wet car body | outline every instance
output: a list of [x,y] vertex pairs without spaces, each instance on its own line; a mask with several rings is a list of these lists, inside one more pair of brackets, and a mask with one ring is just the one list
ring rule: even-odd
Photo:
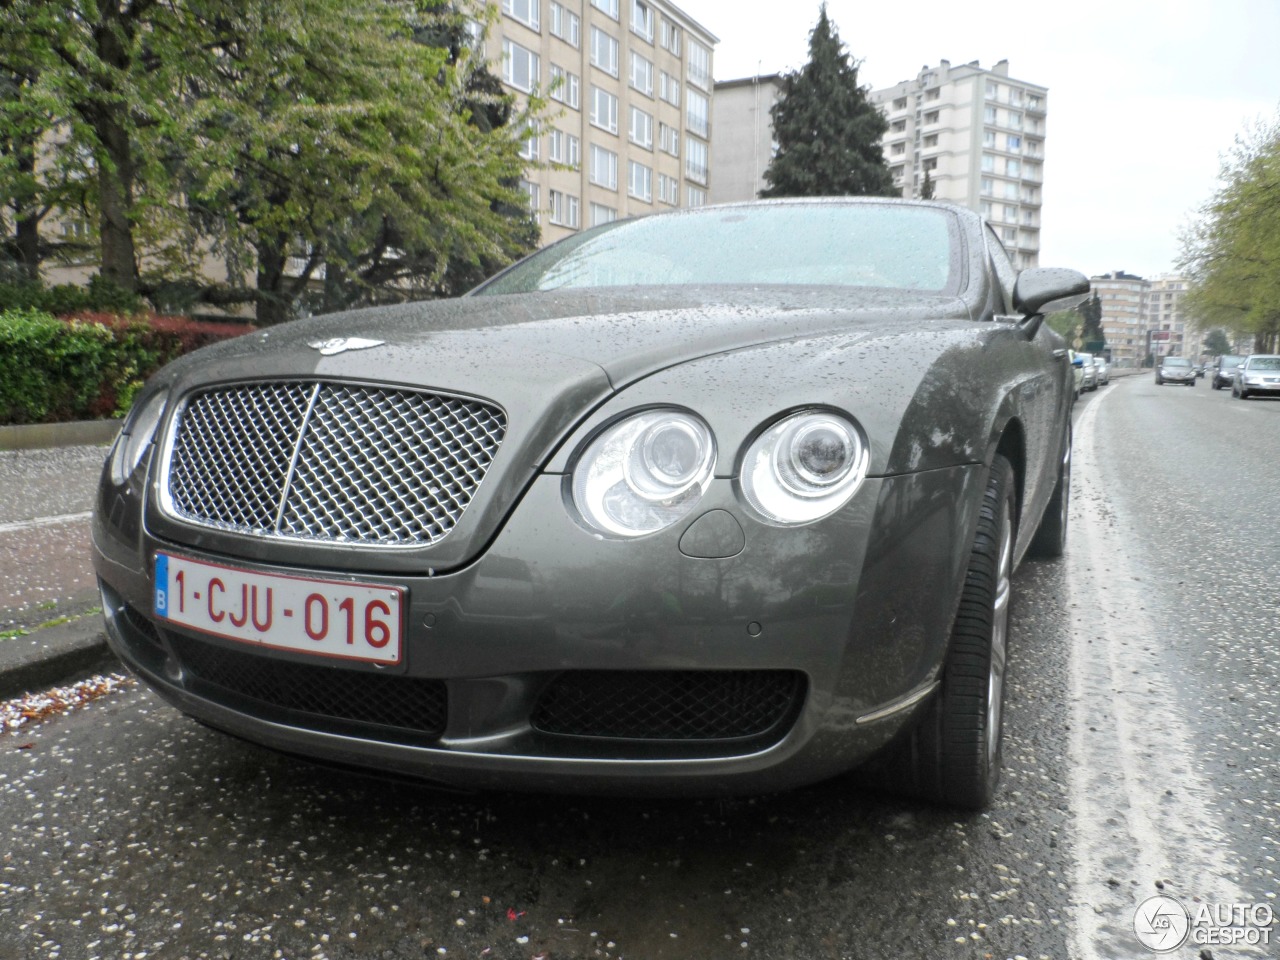
[[[953,243],[952,289],[941,292],[741,284],[596,287],[514,295],[492,294],[314,318],[217,345],[174,363],[150,383],[134,410],[163,406],[154,439],[130,457],[131,435],[145,430],[129,422],[104,470],[92,535],[110,642],[120,657],[171,703],[210,725],[287,752],[476,788],[728,793],[782,788],[821,779],[863,763],[918,722],[940,696],[955,616],[995,464],[1011,464],[1006,575],[1050,521],[1064,523],[1072,373],[1064,344],[1036,312],[1047,296],[1087,291],[1087,281],[1070,271],[1029,271],[1016,283],[997,243],[976,215],[944,207]],[[228,434],[250,433],[242,457],[263,445],[255,427],[280,403],[308,404],[306,412],[425,395],[502,426],[482,477],[445,533],[405,544],[335,542],[184,516],[178,468],[195,413],[228,397],[257,411]],[[207,581],[212,615],[215,579],[232,581],[215,613],[258,624],[260,609],[246,582],[237,598],[233,577],[295,578],[307,589],[388,591],[365,639],[382,640],[383,609],[399,604],[400,649],[395,661],[327,657],[228,638],[165,618],[157,595],[157,564],[229,573]],[[690,514],[653,534],[625,538],[603,535],[576,511],[573,484],[591,444],[641,410],[696,414],[714,435],[715,467]],[[850,418],[865,439],[865,476],[838,509],[812,522],[779,527],[744,502],[744,457],[773,425],[808,411]],[[731,218],[768,204],[696,213]],[[311,458],[296,443],[289,478]],[[361,486],[360,470],[323,483]],[[989,734],[998,757],[999,698]],[[369,471],[363,437],[352,456]],[[355,490],[357,508],[376,495]]]

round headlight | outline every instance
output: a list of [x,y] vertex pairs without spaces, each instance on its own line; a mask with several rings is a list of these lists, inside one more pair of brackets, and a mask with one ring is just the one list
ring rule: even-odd
[[714,471],[716,448],[710,429],[697,416],[677,411],[648,411],[619,422],[595,439],[580,457],[572,474],[572,495],[575,506],[587,523],[602,533],[622,537],[640,536],[665,528],[687,514],[703,495]]
[[153,394],[140,405],[133,408],[126,419],[121,435],[117,440],[112,459],[112,479],[118,485],[123,485],[134,472],[152,441],[164,410],[166,397],[162,391]]
[[788,417],[765,431],[750,447],[744,460],[741,480],[743,493],[750,506],[769,522],[780,525],[796,525],[814,521],[832,513],[848,501],[866,474],[870,452],[856,423],[834,413],[810,411]]

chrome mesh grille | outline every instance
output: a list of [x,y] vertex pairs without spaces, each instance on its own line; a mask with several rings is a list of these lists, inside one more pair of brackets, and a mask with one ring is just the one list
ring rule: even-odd
[[261,535],[312,540],[391,545],[430,544],[442,538],[456,525],[491,463],[505,432],[505,416],[492,405],[448,396],[329,383],[265,383],[212,390],[190,397],[179,417],[166,481],[167,502],[175,515],[197,523]]

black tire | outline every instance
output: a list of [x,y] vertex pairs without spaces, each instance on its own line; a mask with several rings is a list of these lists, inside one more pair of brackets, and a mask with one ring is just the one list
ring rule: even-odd
[[1216,379],[1212,381],[1212,389],[1217,390],[1221,388],[1219,384]]
[[1243,400],[1247,400],[1249,397],[1249,392],[1242,388],[1239,392],[1239,399]]
[[1065,436],[1065,448],[1059,462],[1059,470],[1054,489],[1029,549],[1033,556],[1048,559],[1055,559],[1064,556],[1067,539],[1070,492],[1072,444],[1071,429],[1069,424]]
[[1014,472],[1008,461],[997,454],[990,471],[962,593],[941,673],[939,690],[926,705],[917,724],[890,747],[882,768],[893,791],[937,803],[980,812],[991,804],[999,780],[1002,755],[1003,712],[1013,548],[1016,511]]

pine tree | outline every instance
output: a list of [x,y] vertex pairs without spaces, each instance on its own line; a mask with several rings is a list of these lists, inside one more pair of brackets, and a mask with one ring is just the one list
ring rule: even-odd
[[809,60],[801,70],[783,76],[780,98],[771,110],[774,137],[779,147],[764,175],[768,185],[759,196],[763,197],[846,195],[897,196],[880,144],[888,123],[877,107],[868,100],[867,89],[858,85],[858,65],[850,57],[822,5],[819,20],[810,35]]

